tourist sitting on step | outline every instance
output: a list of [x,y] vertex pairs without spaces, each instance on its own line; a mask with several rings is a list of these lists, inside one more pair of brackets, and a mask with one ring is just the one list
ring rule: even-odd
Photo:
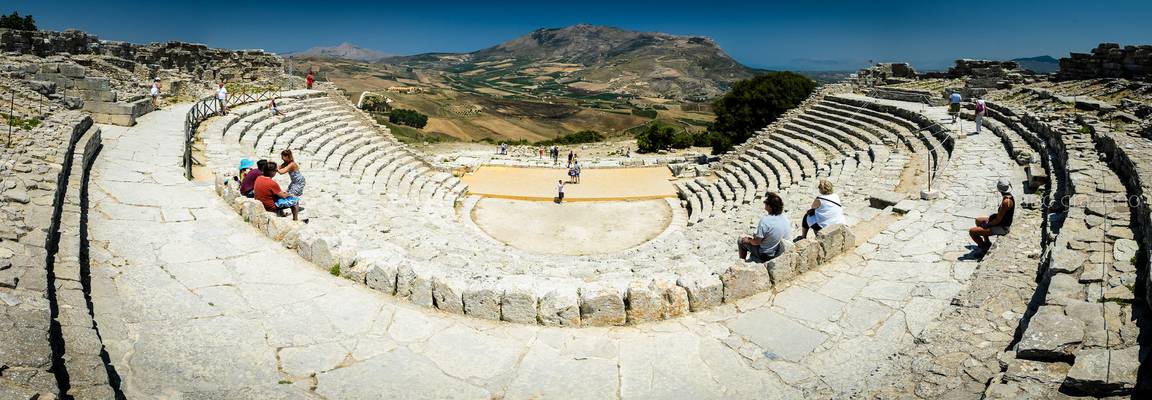
[[298,164],[294,160],[291,149],[284,149],[281,153],[283,165],[277,170],[281,174],[288,174],[291,180],[287,192],[293,196],[299,197],[303,195],[304,188],[306,183],[305,179],[300,171]]
[[263,175],[258,177],[255,182],[254,189],[254,198],[262,203],[266,211],[274,212],[281,216],[283,210],[288,209],[292,211],[293,220],[298,220],[299,208],[299,199],[282,190],[277,182],[271,178],[277,174],[277,164],[274,162],[268,162],[263,171]]
[[817,233],[822,229],[835,224],[844,224],[845,220],[841,201],[838,196],[834,192],[834,185],[829,181],[825,179],[821,179],[818,184],[818,188],[820,195],[816,196],[810,208],[802,219],[802,234],[793,241],[798,241],[805,238],[810,230]]
[[272,98],[269,105],[269,108],[274,116],[283,116],[283,115],[279,110],[276,100],[276,98]]
[[[256,162],[255,167],[250,169],[246,172],[242,172],[239,188],[241,194],[248,198],[253,198],[256,179],[264,174],[263,172],[268,162],[267,160],[261,159]],[[251,162],[246,159],[241,161],[241,167],[243,167],[245,161]]]
[[791,227],[787,217],[782,214],[783,208],[783,199],[776,193],[770,192],[765,195],[764,206],[768,214],[762,217],[758,222],[755,234],[751,237],[747,236],[740,237],[737,242],[740,261],[766,262],[776,257],[784,247],[782,241],[791,234]]
[[977,244],[979,253],[987,252],[991,245],[990,237],[1006,235],[1008,233],[1014,217],[1015,203],[1013,195],[1011,193],[1011,184],[1007,179],[1001,178],[997,183],[997,189],[1000,193],[1002,197],[996,213],[986,217],[977,217],[975,220],[976,226],[969,229],[970,238]]

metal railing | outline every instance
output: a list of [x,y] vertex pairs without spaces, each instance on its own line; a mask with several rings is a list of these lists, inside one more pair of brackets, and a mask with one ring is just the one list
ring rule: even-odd
[[[192,146],[199,124],[208,118],[218,114],[220,104],[215,95],[210,95],[195,102],[186,115],[184,127],[185,139],[183,161],[186,179],[192,180],[192,169],[194,162],[192,155]],[[280,96],[281,90],[275,90],[229,95],[225,102],[227,107],[254,102],[270,100]]]
[[[940,146],[934,145],[927,149],[931,156],[926,157],[928,164],[928,170],[927,189],[930,193],[932,189],[932,183],[942,170],[939,167],[940,163],[939,158],[941,155],[940,149],[945,151],[944,157],[950,157],[950,154],[947,148],[941,149],[939,147],[945,145],[943,140],[941,140],[937,137],[940,142]],[[932,135],[936,136],[936,132],[930,130],[935,127],[943,127],[939,121],[930,125],[926,126],[916,130],[916,132],[927,131]],[[948,164],[945,164],[945,169]]]

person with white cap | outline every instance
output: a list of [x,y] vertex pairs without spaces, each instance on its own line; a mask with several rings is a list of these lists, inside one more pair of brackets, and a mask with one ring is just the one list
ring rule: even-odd
[[996,187],[1002,197],[996,213],[986,217],[977,217],[975,220],[976,226],[969,229],[970,238],[978,245],[980,253],[987,252],[991,245],[990,236],[1002,236],[1008,234],[1011,225],[1013,221],[1015,206],[1015,201],[1011,191],[1011,184],[1009,180],[1002,178],[997,181]]

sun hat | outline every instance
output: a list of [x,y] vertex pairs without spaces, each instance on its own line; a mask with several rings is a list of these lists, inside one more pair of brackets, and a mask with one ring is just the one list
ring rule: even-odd
[[255,164],[250,160],[246,158],[242,158],[240,161],[239,168],[240,170],[252,168]]
[[996,187],[997,185],[997,189],[1001,192],[1007,192],[1011,190],[1011,184],[1009,180],[1005,178],[1000,178],[997,182]]

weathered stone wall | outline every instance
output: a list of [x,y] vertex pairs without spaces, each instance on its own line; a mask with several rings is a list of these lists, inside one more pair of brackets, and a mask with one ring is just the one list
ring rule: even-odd
[[0,392],[11,398],[53,398],[58,394],[59,384],[52,370],[63,345],[59,335],[59,327],[51,320],[56,309],[55,299],[56,287],[50,283],[50,266],[58,241],[57,230],[64,197],[60,182],[67,179],[75,137],[91,127],[91,121],[77,112],[61,112],[51,116],[39,127],[18,137],[15,148],[0,149],[0,281],[0,380]]
[[92,35],[72,30],[62,32],[44,31],[25,31],[0,29],[0,50],[45,57],[62,53],[103,55],[113,58],[121,67],[130,70],[140,65],[152,71],[159,69],[172,69],[191,74],[202,80],[249,80],[272,79],[280,75],[283,65],[281,57],[258,50],[239,50],[213,49],[201,44],[174,42],[144,44],[140,45],[114,41],[103,41]]
[[1090,53],[1071,53],[1070,57],[1060,58],[1060,70],[1057,75],[1058,79],[1069,80],[1104,78],[1122,78],[1152,81],[1152,45],[1124,46],[1114,43],[1102,43]]

